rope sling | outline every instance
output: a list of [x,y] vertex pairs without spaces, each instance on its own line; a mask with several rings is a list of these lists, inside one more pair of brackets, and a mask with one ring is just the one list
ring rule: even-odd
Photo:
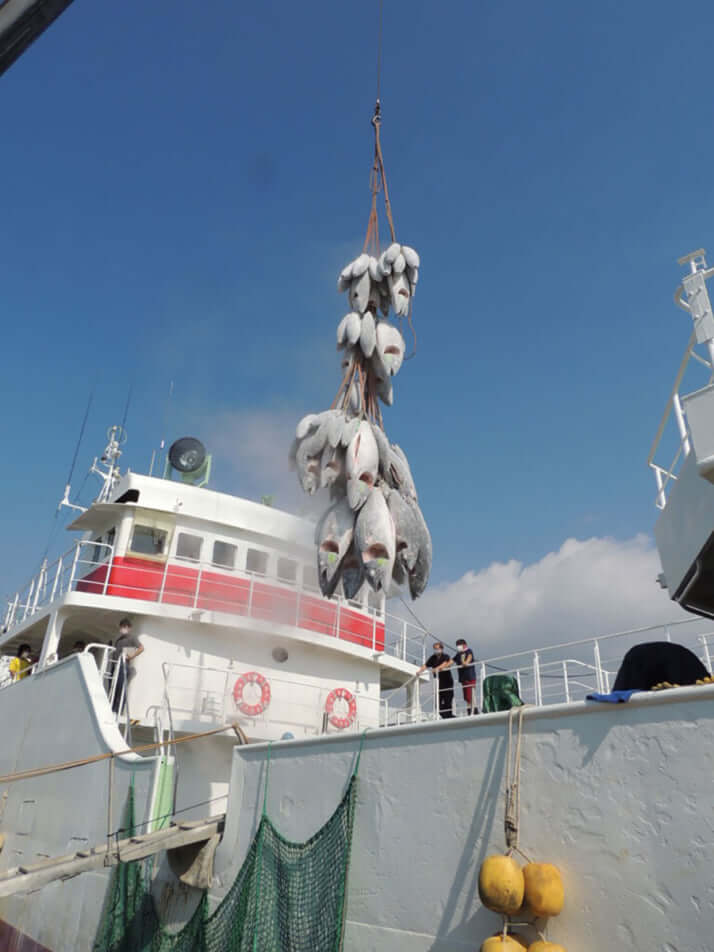
[[[169,932],[160,924],[151,893],[151,861],[134,861],[120,865],[115,871],[93,952],[277,952],[342,952],[344,936],[347,877],[354,821],[358,773],[365,731],[343,796],[331,818],[305,842],[291,842],[279,832],[268,815],[267,802],[272,744],[267,755],[261,818],[250,849],[231,887],[211,914],[206,892],[189,921],[177,932]],[[134,790],[129,786],[126,826],[134,827]]]

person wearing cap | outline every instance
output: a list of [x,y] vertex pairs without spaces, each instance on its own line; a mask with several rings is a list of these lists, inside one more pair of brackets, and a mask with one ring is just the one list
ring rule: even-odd
[[431,669],[434,677],[438,677],[438,706],[440,718],[453,718],[453,678],[451,672],[445,669],[450,662],[450,658],[444,651],[443,643],[437,642],[433,646],[434,652],[417,671],[416,675],[420,674],[427,668]]
[[468,715],[479,713],[475,698],[476,677],[473,653],[464,639],[460,638],[456,642],[456,652],[453,657],[442,664],[440,671],[453,665],[457,666],[458,677],[463,692],[463,696],[467,706]]

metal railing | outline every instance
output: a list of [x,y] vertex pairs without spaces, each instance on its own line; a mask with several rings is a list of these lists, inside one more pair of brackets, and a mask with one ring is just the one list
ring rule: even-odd
[[[644,641],[676,641],[693,651],[701,660],[708,671],[712,671],[712,655],[714,651],[714,632],[705,630],[709,622],[697,617],[662,625],[655,625],[493,657],[476,661],[478,708],[483,710],[484,680],[491,674],[511,675],[517,682],[521,699],[526,703],[538,706],[582,700],[590,693],[609,693],[625,653],[630,648]],[[382,695],[381,722],[386,725],[439,719],[439,681],[427,671],[419,677],[415,677],[401,687]],[[453,716],[465,716],[469,714],[456,673],[456,666],[451,666],[454,673]]]
[[[657,491],[655,501],[657,508],[664,509],[667,502],[667,492],[670,482],[677,480],[677,473],[682,463],[691,452],[691,436],[682,406],[680,393],[682,382],[691,359],[707,368],[708,376],[707,382],[711,383],[714,376],[714,368],[712,361],[711,348],[707,349],[708,359],[704,357],[695,350],[697,343],[694,332],[690,338],[678,371],[660,423],[649,453],[647,463],[654,473]],[[661,449],[661,444],[671,418],[676,425],[676,434],[674,446],[674,456],[666,466],[655,462],[655,456]]]
[[[252,726],[271,724],[284,731],[297,730],[317,734],[326,730],[325,715],[327,698],[335,685],[328,686],[281,675],[273,671],[264,673],[270,692],[269,701],[263,710],[255,714],[242,713],[235,700],[234,691],[237,680],[250,671],[244,666],[230,666],[224,667],[199,665],[182,662],[163,662],[162,667],[164,679],[164,697],[173,722],[184,727],[187,722],[195,726],[202,724],[227,724],[235,722]],[[379,723],[380,699],[354,686],[349,689],[356,702],[356,717],[349,726],[351,730],[358,730],[361,726],[375,726]],[[254,700],[246,698],[248,704]]]
[[425,660],[428,634],[423,628],[368,604],[368,600],[357,602],[336,595],[328,599],[310,587],[249,571],[227,573],[212,563],[170,558],[144,566],[118,559],[111,544],[81,540],[50,565],[44,564],[36,575],[8,601],[2,631],[11,634],[30,618],[71,592],[124,597],[185,608],[197,619],[206,610],[290,625],[368,647],[375,653],[385,653],[408,663],[421,664]]

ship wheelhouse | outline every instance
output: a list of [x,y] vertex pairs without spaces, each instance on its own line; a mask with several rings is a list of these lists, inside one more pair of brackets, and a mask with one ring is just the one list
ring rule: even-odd
[[[72,655],[78,643],[96,659],[99,678],[113,700],[116,661],[113,650],[120,618],[128,616],[144,648],[129,687],[125,719],[134,722],[134,733],[170,722],[175,734],[236,722],[252,738],[312,735],[346,726],[354,730],[380,724],[380,692],[407,682],[424,656],[424,634],[399,623],[390,625],[384,610],[384,599],[364,587],[356,599],[324,598],[319,591],[314,563],[313,524],[268,506],[185,483],[128,472],[67,527],[83,534],[68,553],[41,571],[8,605],[2,638],[2,652],[7,654],[26,640],[37,658],[36,674]],[[328,697],[337,690],[346,718],[327,718]]]

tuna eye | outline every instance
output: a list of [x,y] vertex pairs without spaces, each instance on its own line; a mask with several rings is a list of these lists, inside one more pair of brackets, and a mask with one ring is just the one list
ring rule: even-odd
[[383,544],[373,544],[367,549],[366,549],[364,554],[367,558],[368,561],[380,559],[388,559],[388,552],[386,548]]
[[373,484],[373,478],[371,474],[365,471],[359,478],[359,482],[360,481],[371,487]]
[[390,345],[385,349],[384,353],[398,356],[400,353],[400,348],[394,345]]
[[403,296],[408,298],[409,294],[407,290],[405,289],[400,289],[398,292],[398,296]]
[[324,540],[321,545],[321,549],[323,552],[338,553],[339,549],[338,544],[333,540]]

